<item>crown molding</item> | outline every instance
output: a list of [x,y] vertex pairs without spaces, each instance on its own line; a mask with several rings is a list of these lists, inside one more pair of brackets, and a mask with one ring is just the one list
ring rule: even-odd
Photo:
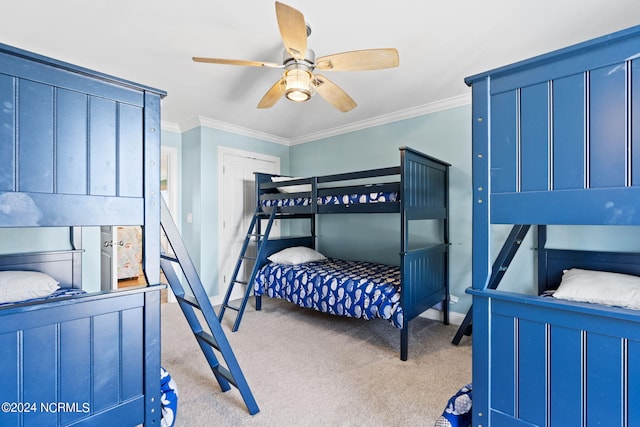
[[201,116],[197,116],[179,125],[182,133],[198,127],[205,127],[213,129],[220,130],[269,142],[290,146],[289,139],[262,132],[236,125],[230,123]]
[[376,117],[295,138],[290,139],[266,133],[201,116],[195,117],[180,124],[162,122],[162,130],[183,133],[198,127],[207,127],[253,138],[263,141],[271,142],[288,146],[301,144],[364,129],[412,118],[471,104],[471,94],[466,94],[439,101]]
[[462,106],[471,104],[471,94],[467,94],[458,96],[435,102],[368,119],[342,126],[311,134],[289,140],[290,145],[295,145],[318,140],[360,130],[403,120]]
[[175,123],[163,121],[161,121],[161,130],[174,132],[177,133],[181,133],[182,131],[179,125]]

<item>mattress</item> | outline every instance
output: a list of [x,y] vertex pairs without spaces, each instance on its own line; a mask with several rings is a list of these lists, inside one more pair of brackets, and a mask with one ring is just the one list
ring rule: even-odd
[[[370,203],[377,203],[394,202],[399,201],[399,192],[372,192],[370,193],[323,196],[317,197],[317,204],[321,205],[340,204],[344,205]],[[261,201],[262,207],[270,207],[307,206],[311,204],[311,197],[290,197],[292,198],[266,199]]]
[[83,294],[87,292],[81,289],[69,288],[60,288],[48,296],[43,297],[35,298],[14,302],[4,302],[0,303],[0,307],[5,307],[13,305],[18,304],[33,302],[45,301],[63,297],[73,296]]
[[255,294],[284,299],[299,306],[335,315],[365,319],[382,318],[387,320],[399,329],[403,327],[403,311],[400,305],[400,294],[401,276],[399,267],[358,261],[349,261],[330,258],[326,260],[295,265],[286,265],[270,263],[262,267],[257,274],[254,287]]

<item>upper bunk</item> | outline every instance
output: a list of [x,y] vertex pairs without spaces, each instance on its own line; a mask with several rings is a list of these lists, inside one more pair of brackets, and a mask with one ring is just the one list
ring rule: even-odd
[[130,225],[155,225],[159,234],[160,194],[159,190],[160,130],[160,99],[166,94],[162,91],[0,44],[0,218],[0,227]]
[[285,177],[262,173],[256,173],[256,204],[266,212],[276,206],[279,213],[293,215],[307,215],[341,213],[404,213],[407,220],[418,219],[446,219],[448,214],[448,170],[449,164],[408,147],[400,147],[400,165],[396,166],[345,173],[303,178]]
[[638,26],[511,65],[469,77],[464,81],[472,87],[474,220],[487,224],[546,224],[623,225],[640,224],[640,131],[640,95],[640,26]]
[[72,227],[73,247],[77,247],[80,226],[138,225],[143,227],[145,273],[151,283],[159,283],[159,258],[145,255],[160,252],[160,101],[165,92],[9,46],[0,44],[0,227]]

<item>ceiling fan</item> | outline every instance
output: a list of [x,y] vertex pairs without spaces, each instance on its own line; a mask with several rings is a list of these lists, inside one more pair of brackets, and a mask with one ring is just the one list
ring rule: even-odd
[[258,104],[258,108],[271,108],[283,95],[289,100],[299,102],[308,101],[316,92],[339,111],[346,112],[356,107],[355,101],[344,91],[324,76],[313,72],[317,70],[332,71],[350,71],[373,70],[397,67],[399,63],[398,51],[393,48],[359,50],[334,54],[317,58],[312,50],[307,48],[307,39],[311,31],[305,21],[303,14],[295,8],[276,1],[275,5],[278,27],[285,47],[282,64],[268,62],[215,58],[193,57],[193,61],[198,62],[284,69],[283,75],[266,93]]

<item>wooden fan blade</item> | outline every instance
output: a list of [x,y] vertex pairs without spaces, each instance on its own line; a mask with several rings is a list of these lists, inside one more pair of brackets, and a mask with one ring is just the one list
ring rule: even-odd
[[349,95],[336,85],[325,77],[320,75],[315,75],[314,82],[313,81],[317,93],[333,106],[342,112],[346,112],[356,107],[356,103]]
[[399,64],[399,58],[398,51],[394,48],[385,48],[381,49],[372,49],[347,52],[340,53],[321,57],[316,60],[316,69],[336,71],[350,71],[373,70],[397,67]]
[[279,68],[283,68],[283,66],[279,64],[274,63],[254,61],[242,60],[230,59],[214,58],[192,57],[193,61],[198,62],[219,64],[234,65],[247,66],[260,67]]
[[303,60],[307,50],[307,34],[306,23],[303,14],[296,9],[282,3],[276,1],[275,5],[276,9],[276,14],[279,30],[286,49],[296,60]]
[[283,93],[280,86],[284,83],[282,78],[280,79],[269,89],[258,104],[257,108],[264,109],[272,107],[279,100]]

